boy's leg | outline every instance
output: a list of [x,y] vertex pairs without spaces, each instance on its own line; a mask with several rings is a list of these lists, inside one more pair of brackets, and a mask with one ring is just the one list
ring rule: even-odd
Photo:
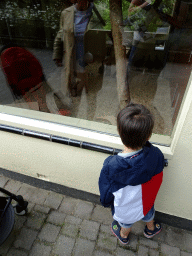
[[120,234],[122,238],[127,238],[131,230],[131,228],[127,228],[121,227]]
[[[121,227],[120,233],[121,237],[126,238],[127,238],[131,230],[131,228],[127,228]],[[152,220],[146,223],[148,229],[152,231],[154,231],[155,227],[154,224],[154,220]]]
[[[127,238],[131,230],[131,228],[127,228],[121,227],[120,233],[121,237],[126,238]],[[146,223],[148,229],[152,231],[154,231],[155,227],[154,224],[154,220],[152,220]]]
[[149,221],[145,227],[144,232],[144,236],[148,238],[151,238],[159,233],[160,233],[162,228],[161,229],[161,224],[155,221],[154,222],[149,224]]
[[128,244],[129,242],[129,232],[130,234],[132,224],[126,224],[120,223],[115,220],[112,223],[111,229],[114,235],[118,238],[120,242],[124,244]]
[[148,229],[152,231],[154,231],[155,228],[154,223],[154,219],[146,223]]
[[151,238],[157,234],[161,231],[161,224],[157,222],[154,219],[155,215],[155,211],[153,206],[146,216],[142,219],[142,220],[147,223],[146,224],[144,231],[144,236],[148,238]]

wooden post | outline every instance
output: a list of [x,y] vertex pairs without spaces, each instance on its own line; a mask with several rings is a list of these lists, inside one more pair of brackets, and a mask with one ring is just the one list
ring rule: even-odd
[[127,70],[126,63],[126,50],[125,46],[122,45],[122,33],[123,29],[121,26],[122,22],[123,24],[122,9],[122,0],[109,0],[110,10],[110,16],[114,46],[115,55],[116,63],[116,71],[117,85],[117,89],[120,107],[121,109],[125,107],[130,101],[130,94],[126,76],[126,68]]

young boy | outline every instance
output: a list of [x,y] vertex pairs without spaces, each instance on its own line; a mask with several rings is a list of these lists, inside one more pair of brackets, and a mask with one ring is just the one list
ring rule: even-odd
[[162,182],[164,163],[164,157],[161,151],[156,147],[155,147],[148,141],[152,133],[154,122],[153,117],[149,110],[142,105],[132,103],[120,111],[117,117],[117,126],[118,132],[124,145],[124,151],[114,156],[110,156],[104,161],[99,180],[100,198],[101,204],[105,207],[111,207],[114,220],[111,229],[115,236],[119,239],[121,243],[126,244],[130,241],[128,236],[131,230],[131,226],[137,221],[142,220],[147,224],[144,230],[144,237],[151,238],[161,231],[161,225],[154,221],[155,210],[154,209],[154,203],[158,192]]

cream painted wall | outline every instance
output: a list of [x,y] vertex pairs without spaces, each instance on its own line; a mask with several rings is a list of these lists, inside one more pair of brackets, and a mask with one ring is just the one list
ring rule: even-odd
[[190,107],[182,128],[181,132],[174,151],[173,156],[171,160],[169,160],[169,167],[164,169],[164,181],[157,199],[157,209],[162,212],[170,214],[192,220],[192,145],[192,104],[190,104]]
[[[172,156],[169,160],[169,166],[166,168],[164,168],[164,180],[156,201],[156,209],[162,212],[184,218],[192,220],[192,155],[192,115],[192,72],[184,97],[173,133],[171,146],[169,147]],[[163,148],[160,149],[163,151]]]
[[98,180],[99,172],[102,167],[103,160],[109,155],[92,151],[59,144],[41,140],[8,133],[6,132],[0,132],[1,141],[0,158],[0,167],[9,170],[37,178],[39,178],[56,183],[97,194],[99,193],[98,188]]

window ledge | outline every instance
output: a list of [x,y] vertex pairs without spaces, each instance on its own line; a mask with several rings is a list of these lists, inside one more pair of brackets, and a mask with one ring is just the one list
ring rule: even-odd
[[[93,143],[108,147],[111,147],[117,149],[123,149],[123,145],[120,138],[117,133],[115,126],[88,121],[75,118],[57,116],[58,120],[61,120],[63,117],[67,123],[73,124],[71,125],[58,123],[54,122],[39,120],[32,118],[17,116],[5,113],[0,113],[0,123],[4,125],[14,126],[15,127],[25,129],[32,130],[36,132],[43,133],[47,134],[48,133],[54,136],[60,136],[65,137],[76,140],[84,141],[89,143]],[[150,142],[159,148],[167,159],[171,159],[173,154],[169,145],[170,141],[170,137],[154,134],[151,138]],[[43,115],[45,120],[46,113],[39,113]],[[100,131],[95,129],[99,126]],[[158,138],[159,143],[155,142]],[[47,114],[49,117],[50,119],[50,114]],[[103,130],[108,131],[107,133]],[[28,110],[28,112],[32,112]]]

